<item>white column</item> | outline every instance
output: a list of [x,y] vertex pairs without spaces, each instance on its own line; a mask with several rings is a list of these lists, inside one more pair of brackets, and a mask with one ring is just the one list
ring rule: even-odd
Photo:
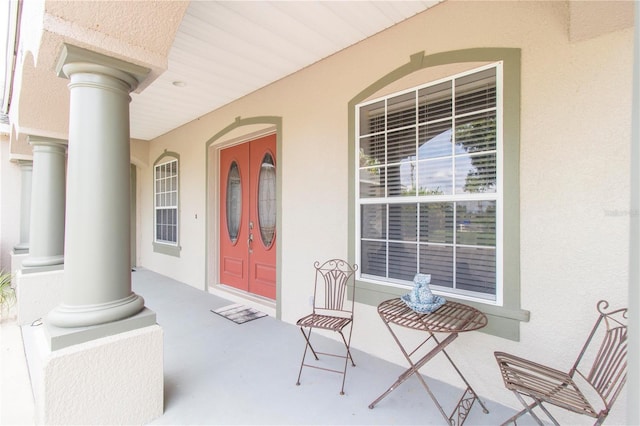
[[32,179],[33,161],[27,160],[18,160],[18,164],[21,169],[21,191],[20,214],[20,241],[14,248],[14,254],[27,253],[29,250],[30,228],[30,219],[31,209],[30,205],[31,201],[32,185]]
[[30,207],[29,256],[22,261],[23,270],[38,271],[43,269],[62,268],[64,261],[65,166],[66,156],[66,141],[56,139],[30,136],[29,141],[33,148],[33,168]]
[[130,163],[129,94],[139,83],[130,70],[138,67],[66,45],[60,65],[63,76],[69,78],[70,102],[69,144],[65,248],[65,271],[62,303],[48,314],[47,322],[58,327],[82,327],[102,324],[131,317],[144,309],[144,299],[131,291],[130,238]]

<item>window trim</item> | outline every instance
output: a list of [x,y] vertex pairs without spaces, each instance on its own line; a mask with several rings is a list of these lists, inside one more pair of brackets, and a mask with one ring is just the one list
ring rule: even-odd
[[[356,171],[357,167],[356,144],[356,106],[387,86],[414,72],[435,66],[459,63],[486,62],[502,62],[503,82],[503,153],[502,170],[503,186],[502,190],[503,202],[502,230],[503,234],[502,276],[503,282],[501,306],[459,299],[463,302],[479,309],[488,316],[489,324],[481,331],[513,340],[519,341],[521,321],[529,321],[529,312],[520,308],[520,243],[519,166],[520,144],[520,80],[521,68],[520,59],[521,51],[517,48],[473,48],[426,55],[422,52],[411,55],[409,61],[375,81],[351,99],[348,104],[348,131],[349,197],[348,250],[350,262],[355,262],[357,238],[356,227],[357,208],[356,197]],[[356,302],[376,306],[383,301],[406,293],[406,288],[383,285],[356,279]],[[448,299],[457,300],[456,297],[447,295]]]
[[[153,164],[152,171],[153,203],[153,238],[152,243],[154,252],[176,257],[180,257],[181,246],[180,245],[180,191],[180,173],[181,169],[180,164],[180,155],[175,152],[168,151],[165,149],[163,153],[157,158]],[[164,242],[156,241],[156,199],[155,176],[156,167],[161,164],[167,163],[173,161],[177,161],[177,173],[178,181],[177,194],[178,198],[176,207],[177,211],[177,239],[175,244]]]

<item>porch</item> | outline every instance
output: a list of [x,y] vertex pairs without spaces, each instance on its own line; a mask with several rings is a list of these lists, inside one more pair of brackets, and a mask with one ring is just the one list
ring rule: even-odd
[[[145,298],[146,306],[156,312],[158,322],[164,330],[164,368],[165,398],[164,414],[151,424],[365,424],[370,425],[443,424],[442,417],[417,380],[411,378],[371,410],[367,406],[404,371],[403,367],[379,359],[357,350],[352,352],[357,366],[348,370],[344,396],[339,395],[340,379],[338,375],[312,369],[304,369],[300,387],[295,385],[304,340],[296,326],[267,317],[239,325],[210,312],[231,302],[147,270],[139,268],[133,275],[133,290]],[[30,389],[23,356],[9,357],[9,364],[4,363],[7,352],[22,355],[20,336],[16,326],[5,322],[3,326],[2,403],[0,424],[33,424],[33,400],[25,389]],[[474,405],[466,421],[467,425],[495,425],[511,416],[515,411],[496,402],[483,399],[490,412],[485,415],[478,404]],[[440,398],[445,410],[449,412],[463,391],[446,384],[431,380],[430,384]],[[27,354],[32,350],[33,327],[23,326],[22,334]],[[534,424],[526,416],[520,424]],[[450,352],[455,359],[455,347]]]

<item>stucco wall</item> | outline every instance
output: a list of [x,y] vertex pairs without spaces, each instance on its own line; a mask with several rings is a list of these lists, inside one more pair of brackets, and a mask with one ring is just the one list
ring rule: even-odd
[[164,403],[163,362],[163,330],[158,324],[133,330],[52,351],[46,346],[44,332],[36,335],[40,345],[38,353],[32,356],[40,358],[32,361],[42,369],[34,374],[33,385],[37,424],[145,424],[162,415]]
[[[596,301],[605,297],[615,306],[627,304],[629,197],[629,154],[631,119],[632,28],[625,29],[577,42],[569,42],[567,4],[562,2],[447,2],[159,138],[150,143],[148,166],[138,175],[143,194],[139,202],[142,219],[140,265],[203,289],[208,278],[214,280],[217,272],[210,267],[206,276],[206,141],[237,118],[269,115],[283,117],[282,144],[278,165],[282,173],[282,225],[277,237],[283,251],[280,259],[282,319],[291,323],[307,311],[312,282],[312,265],[315,260],[347,255],[348,227],[347,101],[371,83],[407,61],[410,55],[424,50],[426,54],[476,47],[512,47],[521,48],[522,72],[520,203],[522,308],[531,311],[531,321],[522,324],[520,343],[478,333],[463,334],[449,349],[481,396],[513,405],[517,402],[504,390],[492,355],[494,350],[514,351],[567,369],[592,323]],[[166,149],[180,154],[180,232],[181,254],[179,258],[153,253],[152,163]],[[357,306],[354,346],[395,362],[405,364],[372,306]],[[624,423],[624,395],[609,420],[610,424]],[[452,376],[448,368],[432,368],[429,374],[449,381]]]
[[14,246],[20,243],[20,213],[21,175],[20,166],[15,162],[9,161],[10,157],[10,146],[8,136],[4,134],[0,136],[0,163],[3,165],[0,168],[0,225],[0,269],[10,272],[11,266],[11,253]]

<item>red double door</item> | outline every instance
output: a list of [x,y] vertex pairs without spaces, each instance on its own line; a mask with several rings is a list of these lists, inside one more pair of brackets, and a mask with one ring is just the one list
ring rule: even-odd
[[276,136],[270,135],[222,150],[220,156],[220,279],[221,283],[244,291],[271,299],[276,299],[276,167],[275,161]]

